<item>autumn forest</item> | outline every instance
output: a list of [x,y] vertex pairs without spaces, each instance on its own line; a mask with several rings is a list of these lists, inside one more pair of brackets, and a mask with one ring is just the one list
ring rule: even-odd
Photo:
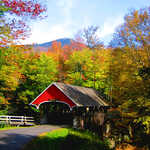
[[[115,126],[114,137],[117,131],[118,140],[132,141],[136,144],[143,145],[149,145],[148,138],[150,138],[150,7],[129,11],[124,17],[124,23],[116,29],[112,39],[108,46],[105,46],[101,40],[96,35],[98,27],[93,25],[83,29],[75,36],[70,45],[61,46],[61,43],[57,42],[53,42],[52,46],[47,49],[47,51],[37,50],[31,45],[18,45],[16,44],[19,39],[25,39],[30,34],[30,28],[27,22],[45,19],[46,6],[42,5],[42,3],[38,3],[33,0],[28,1],[26,0],[0,0],[0,114],[26,115],[30,116],[39,112],[35,108],[29,105],[30,102],[44,90],[47,86],[53,82],[60,82],[87,87],[91,87],[99,91],[112,107],[109,113],[113,116],[118,116],[125,119],[114,120],[114,128]],[[121,137],[127,134],[125,132],[129,132],[129,137]],[[13,16],[8,19],[8,15]],[[132,129],[134,132],[130,132]]]

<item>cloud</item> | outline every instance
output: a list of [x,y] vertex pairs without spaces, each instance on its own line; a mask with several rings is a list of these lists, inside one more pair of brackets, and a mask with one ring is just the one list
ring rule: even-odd
[[116,27],[117,27],[121,24],[123,23],[123,16],[120,16],[116,18],[110,18],[106,20],[101,28],[101,32],[99,33],[99,37],[105,38],[104,37],[112,35],[115,31]]
[[32,32],[30,38],[29,38],[24,41],[19,41],[23,44],[32,44],[34,43],[35,45],[35,42],[38,43],[48,42],[54,40],[58,39],[59,38],[71,37],[72,35],[71,28],[68,26],[71,24],[67,23],[64,23],[66,24],[59,24],[51,26],[49,30],[40,28],[40,27],[35,25],[32,30]]
[[67,23],[65,24],[59,24],[51,27],[51,28],[48,33],[49,34],[49,38],[47,39],[51,40],[54,40],[59,38],[70,37],[71,36],[71,32],[69,26],[69,24]]

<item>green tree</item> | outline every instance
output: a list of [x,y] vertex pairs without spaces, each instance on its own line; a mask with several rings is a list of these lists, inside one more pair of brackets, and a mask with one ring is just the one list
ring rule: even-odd
[[[139,60],[145,64],[145,66],[147,61],[144,61],[146,57],[145,52],[145,51],[140,50],[136,51],[133,49],[125,47],[126,48],[116,48],[112,50],[111,51],[111,60],[110,69],[109,67],[111,82],[112,90],[110,94],[112,98],[112,103],[117,109],[120,113],[120,118],[125,118],[121,120],[123,121],[118,120],[113,123],[117,126],[113,128],[116,128],[118,131],[118,136],[122,136],[122,140],[124,140],[123,137],[128,134],[133,133],[128,136],[137,144],[145,145],[149,144],[145,141],[143,142],[141,139],[142,136],[143,138],[147,137],[147,139],[150,134],[149,129],[150,131],[149,117],[150,111],[149,107],[150,103],[150,94],[149,96],[150,89],[150,85],[149,87],[150,81],[149,76],[146,71],[139,68],[143,69],[143,65],[140,63],[134,63],[137,62],[133,58],[131,54],[134,54],[138,56],[134,58],[142,58]],[[129,130],[129,125],[133,126]]]
[[109,60],[109,56],[110,52],[105,50],[101,50],[101,51],[98,50],[92,51],[88,49],[85,49],[81,51],[75,51],[65,63],[66,64],[68,69],[67,73],[67,77],[65,81],[70,83],[71,84],[89,87],[92,87],[106,94],[108,91],[109,86],[108,85],[109,80],[108,79]]
[[19,84],[15,91],[13,91],[13,96],[11,100],[9,101],[10,103],[11,111],[12,109],[14,113],[21,114],[30,114],[34,108],[33,108],[30,106],[29,105],[30,102],[35,99],[35,97],[39,95],[50,83],[57,80],[57,63],[51,58],[43,54],[40,56],[37,54],[33,54],[30,54],[19,64],[22,69],[21,70],[21,76],[22,76],[19,81]]
[[21,74],[20,69],[18,65],[18,63],[20,56],[22,53],[22,49],[15,47],[11,46],[13,47],[3,48],[0,49],[1,53],[0,58],[1,56],[0,64],[1,62],[0,69],[0,102],[3,109],[6,108],[7,110],[8,106],[8,101],[12,96],[12,91],[16,90],[17,87],[19,83],[18,82],[19,79]]

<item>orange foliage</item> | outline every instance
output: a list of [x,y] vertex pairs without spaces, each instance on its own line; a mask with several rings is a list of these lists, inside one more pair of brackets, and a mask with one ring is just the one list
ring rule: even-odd
[[146,150],[146,148],[142,148],[130,145],[131,144],[123,144],[119,145],[116,149],[117,150]]

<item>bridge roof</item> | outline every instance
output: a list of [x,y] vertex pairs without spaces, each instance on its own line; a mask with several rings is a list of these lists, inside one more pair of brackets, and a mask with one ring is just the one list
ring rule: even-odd
[[59,102],[66,103],[71,109],[76,106],[80,107],[85,106],[108,106],[108,105],[105,101],[99,94],[97,91],[91,88],[82,87],[78,86],[75,86],[58,82],[56,82],[51,84],[50,84],[44,91],[29,104],[34,105],[38,108],[40,105],[41,104],[45,102],[57,101]]

